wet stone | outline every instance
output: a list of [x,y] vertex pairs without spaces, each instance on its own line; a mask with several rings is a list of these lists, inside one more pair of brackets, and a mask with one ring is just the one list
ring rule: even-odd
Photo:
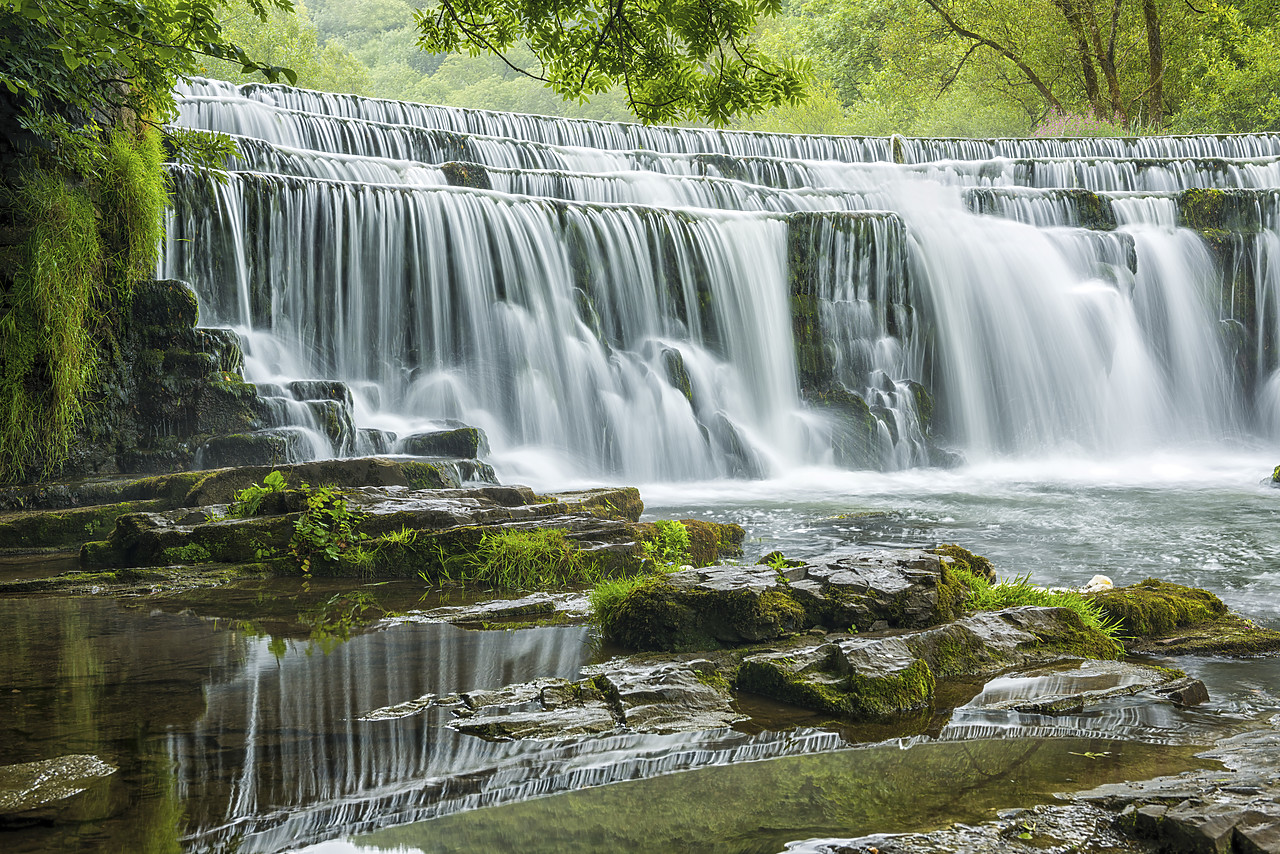
[[87,754],[74,754],[51,759],[15,765],[0,766],[0,821],[32,816],[82,792],[99,780],[115,773],[117,768],[96,756]]
[[866,631],[882,619],[894,628],[912,628],[939,624],[957,616],[962,597],[960,587],[945,574],[939,556],[920,550],[873,550],[835,556],[825,561],[785,568],[725,566],[676,572],[633,593],[622,605],[610,629],[612,639],[629,648],[680,651],[715,648],[778,639],[817,626],[840,630]]

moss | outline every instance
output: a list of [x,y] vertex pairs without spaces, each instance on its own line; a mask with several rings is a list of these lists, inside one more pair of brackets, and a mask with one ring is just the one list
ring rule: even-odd
[[902,670],[882,675],[852,674],[836,680],[821,672],[790,673],[786,660],[748,659],[740,666],[735,685],[740,689],[762,694],[784,702],[853,720],[881,721],[930,708],[936,687],[936,678],[926,662],[918,659]]
[[163,501],[139,501],[68,509],[59,511],[33,511],[9,515],[0,520],[0,548],[54,548],[76,546],[109,532],[117,517],[124,513],[161,509]]
[[662,351],[662,360],[669,384],[675,388],[692,404],[694,399],[691,383],[682,355],[678,350],[667,348]]
[[190,543],[185,545],[167,548],[161,553],[162,561],[167,565],[208,563],[211,559],[210,551],[196,543]]
[[1122,631],[1138,638],[1164,634],[1179,627],[1190,626],[1219,618],[1227,613],[1227,607],[1218,597],[1206,590],[1179,585],[1148,578],[1135,585],[1100,592],[1089,596],[1109,617],[1120,622]]
[[1125,649],[1119,642],[1102,631],[1086,624],[1078,613],[1068,608],[1059,608],[1062,618],[1057,624],[1057,628],[1047,633],[1037,633],[1038,641],[1037,648],[1067,656],[1088,659],[1116,660],[1123,656]]
[[1256,192],[1244,190],[1228,190],[1212,188],[1193,188],[1180,192],[1178,199],[1179,225],[1204,232],[1219,231],[1241,233],[1259,231],[1261,226],[1260,210]]
[[932,553],[945,558],[950,558],[954,565],[967,571],[976,577],[993,580],[997,577],[993,566],[989,560],[955,544],[941,544],[930,551]]
[[399,464],[411,489],[419,490],[424,489],[439,489],[458,488],[460,483],[451,467],[437,463],[414,461],[404,461]]

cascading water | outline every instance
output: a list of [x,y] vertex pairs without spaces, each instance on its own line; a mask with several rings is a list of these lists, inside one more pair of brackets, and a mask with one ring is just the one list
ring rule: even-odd
[[[422,106],[264,86],[195,81],[181,90],[181,125],[235,134],[239,152],[224,183],[175,166],[176,204],[162,266],[165,274],[194,282],[208,320],[247,334],[246,375],[276,389],[299,377],[342,380],[354,391],[352,438],[332,453],[376,451],[371,435],[403,434],[454,418],[486,429],[499,459],[519,471],[539,454],[560,477],[614,475],[655,480],[769,475],[794,465],[829,464],[899,468],[936,461],[935,439],[975,457],[1077,450],[1102,453],[1280,430],[1280,362],[1273,353],[1280,312],[1280,246],[1275,233],[1280,137],[1266,135],[1108,140],[925,140],[800,136],[657,128]],[[1251,225],[1224,251],[1183,227],[1202,187],[1233,188],[1232,208],[1256,207]],[[1235,292],[1248,287],[1256,315],[1241,319]]]

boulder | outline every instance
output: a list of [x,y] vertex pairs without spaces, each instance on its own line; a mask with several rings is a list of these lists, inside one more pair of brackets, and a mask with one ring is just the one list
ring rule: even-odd
[[[855,720],[885,720],[930,708],[938,679],[989,676],[1031,662],[1094,654],[1093,633],[1074,612],[1064,608],[1025,607],[975,614],[938,627],[901,634],[866,637],[835,636],[744,657],[737,673],[735,687],[799,706]],[[1168,675],[1154,678],[1153,684],[1169,680]]]
[[834,556],[822,562],[782,568],[725,566],[681,571],[657,579],[635,590],[620,604],[617,616],[605,630],[613,641],[634,649],[694,650],[778,639],[815,626],[866,631],[881,620],[893,627],[908,628],[944,623],[958,614],[965,587],[947,570],[938,555],[918,550],[878,550]]
[[452,429],[417,433],[406,436],[399,443],[401,452],[412,456],[443,457],[474,459],[488,455],[490,451],[487,438],[480,428],[461,426]]

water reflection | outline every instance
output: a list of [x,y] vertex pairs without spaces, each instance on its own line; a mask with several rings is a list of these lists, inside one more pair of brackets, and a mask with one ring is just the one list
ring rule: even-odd
[[1096,739],[1008,740],[917,744],[905,749],[889,745],[712,768],[573,792],[562,796],[460,814],[306,849],[306,854],[372,854],[376,852],[473,852],[477,851],[566,852],[630,851],[675,852],[714,850],[731,854],[774,854],[789,841],[818,834],[847,835],[876,831],[893,832],[937,827],[953,821],[986,819],[995,809],[1044,802],[1056,791],[1091,786],[1133,775],[1160,774],[1189,768],[1189,750]]

